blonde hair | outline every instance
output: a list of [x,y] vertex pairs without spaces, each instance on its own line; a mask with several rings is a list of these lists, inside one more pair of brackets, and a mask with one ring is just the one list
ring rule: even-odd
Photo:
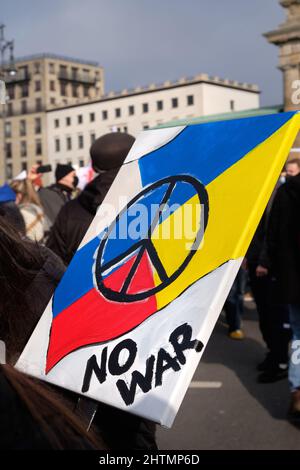
[[10,185],[13,190],[16,194],[20,194],[22,197],[21,203],[26,204],[31,203],[41,207],[41,204],[40,199],[36,191],[35,190],[31,181],[27,179],[23,179],[25,180],[16,181],[18,180],[13,181]]

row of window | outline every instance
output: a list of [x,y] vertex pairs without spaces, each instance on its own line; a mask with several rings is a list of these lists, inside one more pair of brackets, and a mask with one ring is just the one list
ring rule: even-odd
[[[27,134],[27,125],[26,120],[20,120],[19,125],[19,135],[22,136],[26,136]],[[35,134],[40,134],[42,131],[42,123],[41,118],[37,117],[34,121],[34,130]],[[7,138],[11,138],[12,136],[12,126],[11,122],[10,122],[5,121],[5,137]]]
[[[17,92],[16,94],[17,87],[19,87],[20,93],[18,98],[24,98],[29,97],[29,84],[26,82],[21,85],[9,84],[7,87],[8,95],[11,100],[17,99]],[[80,85],[73,83],[71,85],[71,97],[79,97]],[[61,81],[60,86],[60,92],[61,96],[68,96],[67,89],[67,83]],[[85,84],[83,87],[83,97],[90,97],[90,86]],[[41,81],[34,81],[34,91],[39,93],[42,89]],[[55,80],[50,80],[49,84],[49,88],[50,92],[56,92],[56,84]]]
[[[42,155],[42,143],[41,139],[36,139],[35,142],[35,155],[38,156]],[[25,141],[20,141],[20,156],[22,157],[26,157],[27,155],[27,142]],[[5,152],[6,158],[12,158],[12,143],[9,142],[5,144]]]
[[[40,98],[36,98],[35,103],[35,107],[31,110],[35,112],[40,112],[43,110],[42,103],[42,99]],[[27,114],[29,111],[27,100],[22,100],[21,103],[21,114]],[[12,116],[14,113],[14,108],[13,103],[9,102],[7,105],[7,109],[6,110],[7,116]]]
[[[83,149],[84,147],[84,136],[82,135],[78,135],[78,140],[77,145],[78,143],[78,149]],[[66,150],[72,150],[72,137],[68,136],[67,138],[66,136]],[[61,150],[61,140],[58,138],[56,138],[55,141],[55,150],[56,152],[60,152]],[[96,135],[95,133],[91,133],[90,136],[90,145],[92,145],[96,139]]]
[[[59,73],[62,75],[66,74],[69,68],[65,65],[59,64],[60,65],[50,62],[48,65],[48,71],[51,75],[52,74],[56,73],[56,66],[60,67],[59,68]],[[76,80],[79,72],[80,73],[87,78],[89,77],[90,70],[85,68],[81,69],[77,67],[71,67],[71,75],[72,79]],[[40,62],[35,62],[33,68],[33,70],[34,74],[38,74],[42,73],[42,63]],[[22,71],[26,74],[28,74],[29,68],[28,64],[20,67],[17,69]],[[100,71],[96,70],[95,75],[96,80],[100,80]]]
[[[12,179],[14,175],[13,172],[13,164],[10,162],[9,161],[6,165],[8,179]],[[28,165],[26,161],[22,161],[21,164],[21,171],[26,170],[27,172],[28,166]],[[38,160],[37,159],[36,164],[40,165],[42,164],[42,160]]]
[[[163,100],[158,100],[156,103],[156,107],[157,111],[162,111],[164,108],[164,104]],[[194,104],[194,95],[187,95],[187,105],[190,106]],[[178,98],[172,98],[171,100],[172,108],[178,108],[179,104]],[[142,113],[149,113],[149,103],[142,103]],[[129,116],[135,115],[135,106],[131,104],[128,108],[128,112]],[[122,118],[122,111],[119,107],[114,110],[115,114],[115,118]],[[108,111],[103,109],[102,114],[102,120],[108,120]],[[83,115],[81,114],[77,116],[77,124],[83,124]],[[89,114],[89,118],[90,122],[95,122],[95,113],[93,112]],[[66,126],[71,126],[71,117],[66,117],[65,119]],[[56,128],[60,127],[60,120],[55,118],[54,123],[54,127]]]

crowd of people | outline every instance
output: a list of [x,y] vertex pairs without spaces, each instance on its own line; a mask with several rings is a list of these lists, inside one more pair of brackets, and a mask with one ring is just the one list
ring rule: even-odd
[[[86,432],[85,418],[78,408],[78,396],[45,384],[24,375],[13,367],[22,351],[104,198],[134,141],[133,136],[117,132],[103,136],[96,140],[90,149],[91,163],[96,177],[81,191],[77,190],[78,180],[75,169],[70,165],[58,164],[55,171],[55,183],[47,187],[42,186],[38,166],[34,166],[23,179],[17,179],[0,187],[0,273],[1,285],[0,308],[0,339],[5,342],[7,353],[6,364],[0,365],[0,448],[131,449],[157,450],[154,423],[100,403],[91,430]],[[300,335],[300,160],[290,160],[276,187],[256,232],[243,264],[225,304],[225,309],[230,338],[237,340],[244,339],[241,322],[245,284],[249,283],[256,304],[259,317],[259,325],[266,347],[266,358],[258,366],[260,383],[273,382],[289,376],[292,397],[289,413],[290,419],[300,419],[300,365],[289,351],[297,348]]]

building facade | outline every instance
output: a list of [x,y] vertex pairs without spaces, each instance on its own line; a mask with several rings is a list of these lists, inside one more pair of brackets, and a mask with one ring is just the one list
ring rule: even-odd
[[[286,21],[277,28],[277,29],[267,33],[265,35],[269,42],[279,47],[279,68],[283,73],[284,107],[286,111],[295,111],[300,109],[299,97],[300,79],[300,0],[281,0],[279,2],[286,11],[287,14]],[[300,135],[299,133],[294,146],[300,148]]]
[[35,163],[48,163],[47,120],[46,115],[47,111],[58,106],[66,106],[99,99],[104,93],[103,68],[94,62],[87,62],[76,59],[67,58],[51,54],[41,54],[18,59],[15,63],[15,70],[13,74],[6,73],[4,77],[8,98],[5,107],[1,104],[0,132],[2,145],[0,147],[0,168],[1,182],[4,178],[4,162],[6,162],[6,173],[8,178],[29,167]]
[[80,166],[87,164],[89,160],[89,149],[93,141],[98,137],[106,133],[114,131],[127,132],[136,137],[141,130],[161,126],[165,123],[182,119],[192,119],[196,117],[221,113],[241,111],[248,109],[259,108],[259,91],[257,86],[214,77],[208,77],[205,73],[189,79],[184,78],[174,82],[168,82],[158,85],[152,84],[147,87],[125,90],[119,93],[112,92],[93,102],[65,106],[47,111],[48,153],[49,162],[54,166],[59,162],[69,163]]

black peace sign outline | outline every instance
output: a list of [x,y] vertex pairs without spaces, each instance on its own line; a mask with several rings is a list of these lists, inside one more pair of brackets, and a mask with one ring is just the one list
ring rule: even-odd
[[[117,302],[126,303],[140,301],[150,297],[156,293],[164,289],[173,282],[184,270],[190,262],[199,246],[203,237],[208,222],[209,206],[208,195],[204,185],[195,178],[189,175],[177,175],[164,178],[147,187],[130,201],[111,224],[102,239],[96,254],[95,271],[96,283],[99,290],[107,299]],[[161,214],[175,187],[178,182],[185,182],[191,184],[194,188],[199,198],[200,204],[204,205],[204,226],[201,232],[201,219],[200,221],[197,233],[192,245],[189,253],[177,270],[170,276],[168,276],[162,263],[151,240],[151,236],[159,220]],[[133,205],[146,194],[167,183],[169,185],[149,228],[147,238],[141,240],[134,244],[127,250],[112,260],[103,265],[102,262],[102,257],[105,247],[110,235],[121,216]],[[145,250],[146,250],[160,278],[161,282],[158,286],[145,291],[134,294],[126,294],[137,268]],[[115,291],[105,286],[102,274],[110,268],[114,266],[134,252],[139,249],[138,254],[120,291]]]

